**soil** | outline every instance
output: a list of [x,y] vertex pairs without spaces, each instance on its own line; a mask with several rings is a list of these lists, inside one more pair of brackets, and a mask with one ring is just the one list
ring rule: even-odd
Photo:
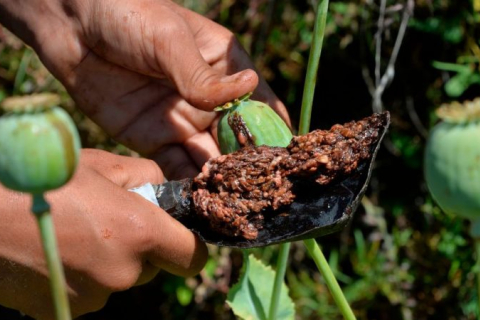
[[195,210],[198,215],[209,222],[211,229],[227,236],[255,239],[267,214],[277,214],[285,211],[280,209],[291,204],[295,200],[294,185],[298,181],[310,180],[325,186],[355,171],[361,161],[366,161],[372,156],[373,148],[370,147],[379,140],[379,130],[385,125],[381,115],[375,114],[367,118],[342,125],[336,124],[329,130],[316,130],[302,136],[294,136],[287,148],[260,146],[247,146],[236,152],[211,159],[203,166],[202,171],[193,181],[193,197]]

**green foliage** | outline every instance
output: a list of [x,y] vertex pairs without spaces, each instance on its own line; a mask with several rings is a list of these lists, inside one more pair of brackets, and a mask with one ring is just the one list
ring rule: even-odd
[[445,90],[448,96],[453,98],[457,98],[461,96],[469,88],[474,85],[480,85],[480,70],[477,66],[476,68],[474,62],[476,62],[478,66],[478,58],[474,57],[470,57],[473,58],[466,62],[473,62],[473,64],[457,64],[434,61],[433,64],[434,67],[440,70],[455,72],[456,74],[449,79],[445,84]]
[[402,155],[402,157],[406,165],[413,168],[420,168],[422,165],[422,153],[423,149],[422,142],[418,139],[412,139],[411,135],[401,132],[392,130],[391,135],[392,142],[394,146]]
[[176,289],[176,295],[180,305],[185,306],[189,305],[191,302],[193,297],[193,293],[192,289],[187,287],[188,286],[178,286]]
[[410,26],[415,29],[425,32],[434,34],[442,38],[444,41],[456,44],[460,43],[463,39],[465,30],[462,26],[462,16],[456,16],[452,19],[447,19],[439,17],[435,17],[430,17],[424,20],[413,20]]
[[[391,112],[393,122],[386,142],[381,148],[367,195],[372,205],[363,204],[356,213],[350,227],[338,234],[319,239],[337,278],[344,289],[358,319],[445,319],[468,320],[478,318],[477,296],[475,284],[473,241],[468,234],[468,223],[442,212],[428,195],[423,178],[422,157],[425,141],[421,129],[428,130],[437,120],[432,111],[442,103],[455,99],[461,101],[478,96],[479,86],[475,79],[447,85],[462,69],[477,75],[479,64],[480,14],[472,10],[472,1],[434,0],[415,2],[415,11],[406,34],[395,69],[395,80],[387,87],[384,97],[385,108]],[[287,0],[238,0],[178,0],[233,31],[252,56],[258,70],[289,109],[295,128],[297,123],[314,15],[310,2]],[[371,113],[371,101],[362,73],[364,69],[373,72],[379,1],[330,1],[332,15],[327,21],[327,30],[318,77],[312,128],[325,128],[337,122],[349,121]],[[226,293],[241,269],[241,253],[235,250],[210,248],[210,260],[201,275],[184,280],[162,272],[152,284],[113,295],[102,312],[83,316],[81,320],[118,319],[190,319],[234,320],[235,316],[225,303]],[[49,74],[35,55],[25,59],[26,46],[6,32],[0,41],[0,99],[17,91],[23,93],[50,91],[61,94],[63,107],[72,115],[78,125],[84,146],[129,155],[136,154],[106,136],[104,132],[74,109],[74,104],[59,83]],[[298,320],[334,319],[342,319],[321,277],[301,245],[293,244],[287,282]],[[382,46],[382,64],[383,68],[393,47],[400,20],[398,6],[406,1],[388,0],[388,24]],[[273,263],[277,256],[277,247],[254,249],[264,263]],[[10,313],[6,316],[0,311],[0,319],[21,319]],[[445,63],[463,67],[452,71]],[[412,101],[411,109],[407,108],[407,99]]]
[[172,277],[164,284],[163,289],[167,294],[171,294],[177,298],[178,302],[181,306],[186,306],[191,303],[193,296],[193,292],[192,288],[188,287],[186,283],[184,278],[178,277]]
[[[248,255],[245,251],[244,258],[244,267],[239,282],[230,289],[227,302],[232,308],[234,313],[242,319],[249,320],[267,320],[275,277],[275,272],[268,266],[266,266],[258,260],[252,254]],[[277,320],[287,320],[294,319],[294,303],[288,295],[288,288],[284,283],[281,288],[279,307],[277,314]]]

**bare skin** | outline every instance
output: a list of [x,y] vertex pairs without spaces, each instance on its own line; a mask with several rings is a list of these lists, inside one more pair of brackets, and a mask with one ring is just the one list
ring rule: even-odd
[[[114,155],[103,151],[86,149],[82,152],[80,166],[73,178],[63,189],[46,194],[51,204],[60,250],[66,271],[70,299],[74,316],[97,310],[103,306],[112,292],[124,290],[136,285],[148,282],[162,269],[181,276],[190,276],[199,272],[206,261],[207,249],[191,232],[159,208],[128,189],[148,182],[163,183],[163,175],[160,169],[153,161]],[[0,203],[1,220],[0,245],[0,304],[19,310],[37,319],[53,319],[51,299],[49,293],[49,284],[46,277],[47,271],[39,240],[39,232],[34,218],[30,211],[31,199],[28,195],[12,192],[0,186],[0,197],[7,200]]]
[[[204,163],[211,157],[220,155],[216,140],[216,124],[217,114],[210,111],[216,106],[255,90],[254,98],[266,102],[288,121],[288,116],[284,106],[278,99],[263,79],[254,72],[252,63],[231,32],[215,23],[170,1],[164,0],[85,0],[79,1],[65,0],[21,1],[20,5],[8,0],[0,0],[7,7],[24,6],[20,13],[24,22],[28,21],[27,27],[14,31],[35,48],[46,65],[65,85],[79,107],[115,139],[159,163],[168,178],[175,179],[195,175]],[[39,15],[27,7],[39,2],[45,3]],[[5,18],[9,13],[0,11],[0,19]],[[43,21],[50,17],[47,24]]]
[[[46,66],[65,86],[79,108],[115,139],[155,161],[170,180],[196,175],[207,159],[220,155],[216,140],[217,113],[211,112],[214,107],[255,90],[254,98],[269,103],[288,123],[288,116],[284,106],[265,82],[254,70],[252,63],[231,32],[209,20],[168,0],[53,0],[19,1],[0,0],[0,22],[34,48]],[[203,267],[207,254],[206,248],[192,233],[155,206],[126,190],[146,182],[159,183],[164,179],[160,169],[147,160],[121,158],[102,152],[88,151],[83,157],[81,168],[66,188],[50,194],[63,262],[66,268],[72,308],[76,316],[102,308],[111,292],[123,290],[153,278],[160,268],[184,276],[194,275]],[[38,240],[39,234],[29,212],[28,197],[0,189],[0,218],[0,304],[20,310],[40,320],[52,319],[45,266]]]

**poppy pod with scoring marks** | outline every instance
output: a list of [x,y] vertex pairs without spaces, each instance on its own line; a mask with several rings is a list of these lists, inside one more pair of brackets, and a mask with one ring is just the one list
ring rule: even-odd
[[231,153],[245,146],[257,146],[264,145],[274,147],[286,147],[290,142],[293,136],[291,131],[285,123],[275,111],[266,104],[259,101],[251,100],[249,98],[251,94],[246,95],[215,109],[217,111],[223,112],[218,125],[218,138],[220,147],[222,154],[226,154]]

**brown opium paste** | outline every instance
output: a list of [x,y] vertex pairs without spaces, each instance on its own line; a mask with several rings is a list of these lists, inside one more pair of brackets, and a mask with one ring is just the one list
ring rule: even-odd
[[309,180],[324,186],[355,171],[361,161],[369,159],[373,151],[371,146],[379,140],[379,131],[384,124],[381,115],[375,114],[360,121],[353,121],[343,125],[336,124],[329,130],[316,130],[302,136],[294,136],[287,148],[261,146],[257,147],[247,147],[230,154],[211,159],[204,165],[201,173],[193,180],[193,198],[195,211],[201,217],[208,220],[211,229],[227,236],[255,239],[266,215],[288,212],[288,206],[295,200],[294,187],[295,182]]

